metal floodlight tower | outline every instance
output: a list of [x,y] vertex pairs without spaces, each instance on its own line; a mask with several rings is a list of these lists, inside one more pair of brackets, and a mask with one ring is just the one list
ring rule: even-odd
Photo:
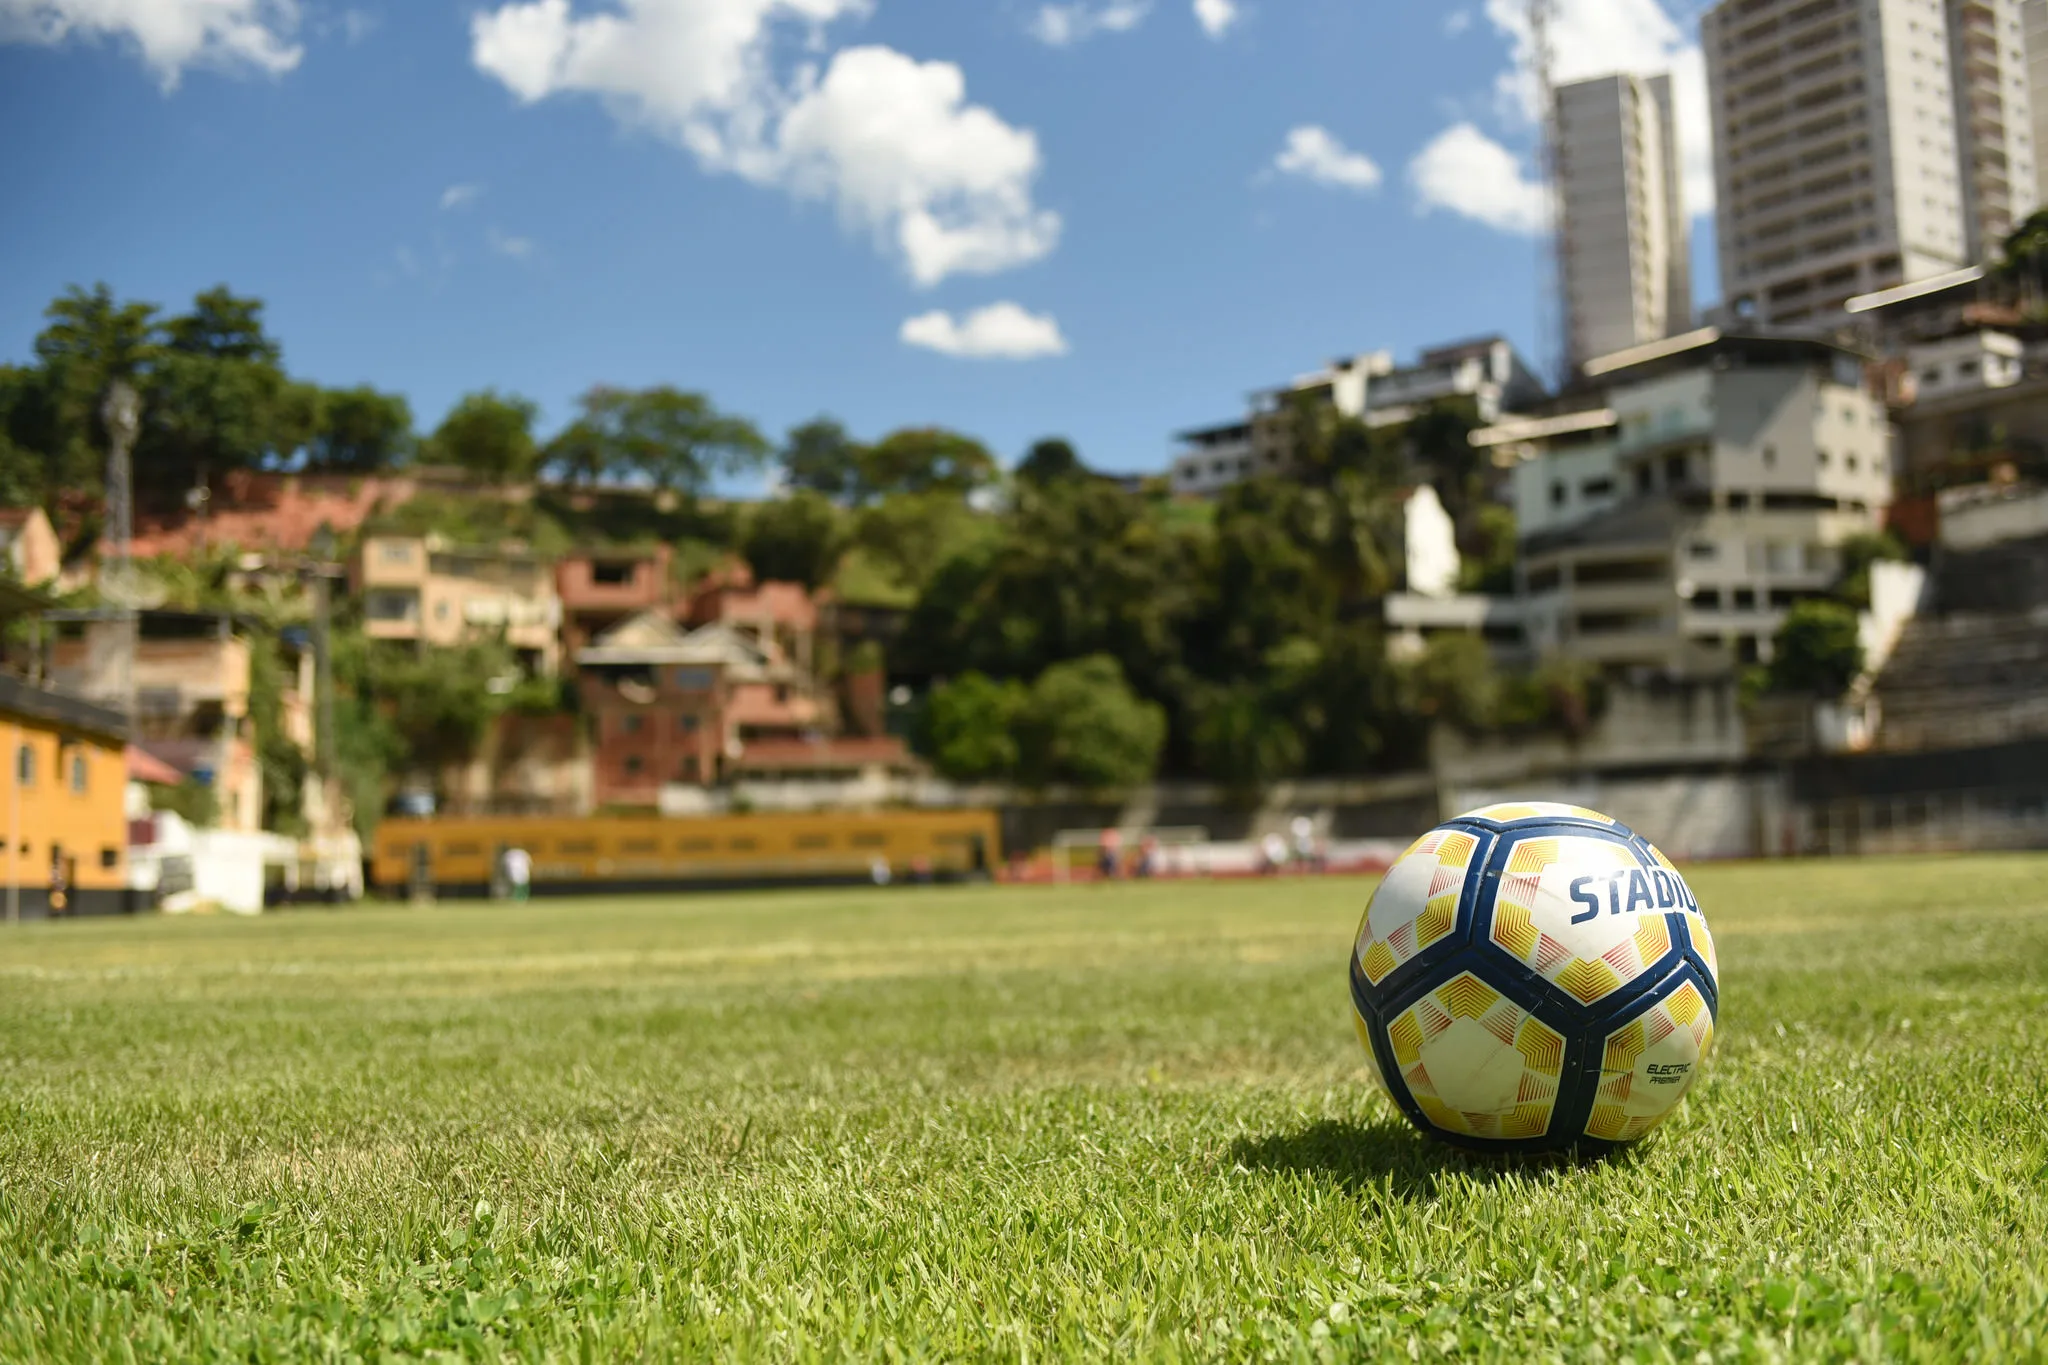
[[108,440],[101,582],[103,596],[119,610],[114,689],[121,709],[133,730],[136,724],[136,658],[138,626],[137,608],[142,605],[132,561],[133,499],[131,455],[140,427],[140,399],[131,385],[118,378],[109,387],[100,412]]

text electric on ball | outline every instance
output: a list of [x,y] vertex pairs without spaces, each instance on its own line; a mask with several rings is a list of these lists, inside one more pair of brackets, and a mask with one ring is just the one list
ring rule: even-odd
[[1599,1150],[1639,1138],[1671,1114],[1691,1086],[1710,1047],[1718,1004],[1717,960],[1705,917],[1684,878],[1661,852],[1619,822],[1584,808],[1548,803],[1495,805],[1455,818],[1418,839],[1391,868],[1367,907],[1349,967],[1355,1024],[1389,1095],[1417,1127],[1464,1147],[1502,1151]]

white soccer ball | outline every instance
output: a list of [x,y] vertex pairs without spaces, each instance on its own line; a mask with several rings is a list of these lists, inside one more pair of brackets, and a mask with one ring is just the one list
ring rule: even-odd
[[1533,802],[1488,807],[1450,820],[1419,839],[1394,863],[1368,905],[1349,966],[1354,1022],[1388,1094],[1418,1128],[1460,1146],[1499,1151],[1599,1150],[1640,1138],[1670,1115],[1696,1079],[1711,1044],[1718,1003],[1717,959],[1706,919],[1684,878],[1663,854],[1620,822],[1581,807]]

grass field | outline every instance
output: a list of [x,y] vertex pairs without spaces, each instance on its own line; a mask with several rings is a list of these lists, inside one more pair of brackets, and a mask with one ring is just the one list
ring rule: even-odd
[[38,925],[0,933],[0,1359],[637,1358],[1464,1358],[1509,1360],[2048,1359],[2048,858],[1709,867],[1692,878],[1722,948],[1724,1012],[1712,1066],[1681,1114],[1636,1153],[1603,1164],[1504,1165],[1462,1158],[1416,1137],[1368,1086],[1347,1015],[1343,962],[1369,883],[1343,880],[1070,889],[815,893]]

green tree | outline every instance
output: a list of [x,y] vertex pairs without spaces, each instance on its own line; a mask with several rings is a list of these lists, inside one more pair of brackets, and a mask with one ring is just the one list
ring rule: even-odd
[[958,781],[990,781],[1011,779],[1019,768],[1019,746],[1015,730],[1028,698],[1026,689],[1014,681],[995,681],[978,672],[969,672],[934,689],[927,702],[923,721],[925,750],[941,774]]
[[1241,681],[1204,688],[1196,705],[1192,741],[1196,761],[1204,775],[1233,787],[1251,787],[1299,774],[1307,757],[1307,738],[1294,718],[1273,705],[1267,687],[1256,681]]
[[1407,682],[1412,691],[1410,710],[1426,720],[1441,720],[1474,734],[1495,726],[1501,709],[1501,682],[1485,643],[1476,635],[1453,632],[1429,640],[1421,655],[1407,670]]
[[1860,609],[1867,609],[1870,603],[1871,572],[1877,562],[1903,562],[1909,558],[1906,547],[1896,535],[1889,531],[1859,533],[1846,539],[1839,548],[1840,570],[1834,592],[1842,600]]
[[984,445],[970,437],[941,428],[912,428],[895,432],[861,452],[862,488],[869,495],[909,492],[947,491],[963,495],[994,480],[1000,466]]
[[869,562],[912,593],[922,590],[943,563],[995,535],[994,519],[975,511],[956,495],[944,492],[894,494],[859,510],[854,519],[853,542]]
[[2036,211],[2018,225],[2005,239],[1999,271],[2008,279],[2025,287],[2031,293],[2034,310],[2038,311],[2044,298],[2048,298],[2048,207]]
[[1865,663],[1856,610],[1840,601],[1811,599],[1794,604],[1776,635],[1768,676],[1773,691],[1807,693],[1827,698],[1840,697],[1863,672]]
[[137,489],[176,494],[206,478],[231,470],[283,462],[308,445],[319,425],[321,395],[316,387],[293,382],[282,367],[280,345],[263,330],[261,300],[236,296],[221,286],[198,295],[190,312],[168,318],[142,390],[145,421],[135,455]]
[[972,669],[1000,677],[1034,677],[1056,664],[1099,653],[1111,655],[1146,697],[1173,696],[1184,656],[1181,626],[1193,613],[1202,587],[1197,545],[1201,532],[1169,527],[1157,508],[1104,481],[1083,481],[1020,491],[1015,509],[933,572],[911,613],[896,660],[906,673],[942,676]]
[[1096,789],[1126,787],[1144,782],[1155,776],[1166,736],[1167,718],[1163,707],[1134,693],[1115,659],[1103,653],[1049,667],[1033,684],[1015,723],[1021,778],[1035,786],[1064,781]]
[[458,467],[488,482],[503,486],[522,484],[532,480],[540,454],[532,431],[539,411],[533,401],[514,395],[501,395],[491,388],[462,397],[427,441],[426,457],[430,462]]
[[779,455],[785,482],[793,488],[812,490],[836,501],[857,505],[870,495],[865,483],[865,451],[836,420],[822,416],[790,430]]
[[594,483],[606,478],[695,493],[705,490],[716,477],[752,472],[767,462],[770,446],[749,420],[720,412],[706,396],[662,385],[636,390],[596,385],[579,399],[580,416],[549,445],[545,463],[576,482]]
[[1477,508],[1469,519],[1470,531],[1463,539],[1459,586],[1461,591],[1511,596],[1515,589],[1515,571],[1517,548],[1517,524],[1513,509],[1489,502]]
[[758,504],[748,514],[740,550],[758,580],[796,582],[812,590],[830,582],[849,543],[840,511],[820,493],[805,490]]
[[1062,438],[1046,438],[1034,443],[1016,468],[1015,475],[1018,479],[1042,486],[1076,478],[1087,477],[1090,473],[1070,442]]
[[384,393],[365,385],[325,391],[320,407],[318,421],[308,448],[308,466],[323,471],[369,474],[399,468],[410,462],[417,445],[410,406],[403,395]]
[[50,485],[97,495],[103,482],[105,440],[98,413],[108,388],[115,379],[127,380],[147,395],[147,381],[160,349],[156,304],[118,301],[104,282],[88,292],[74,285],[45,310],[46,326],[33,342],[38,372],[26,392],[19,391],[8,434],[17,445],[42,453]]

